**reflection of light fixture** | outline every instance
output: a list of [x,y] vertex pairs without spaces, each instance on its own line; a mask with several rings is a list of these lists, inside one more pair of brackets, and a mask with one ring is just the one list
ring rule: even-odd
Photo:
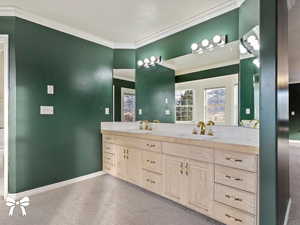
[[247,49],[241,44],[240,45],[240,53],[242,54],[246,54],[247,53]]
[[253,64],[255,64],[257,68],[260,68],[260,60],[257,58],[253,60]]
[[241,54],[245,54],[248,53],[256,55],[258,55],[258,53],[260,49],[260,45],[259,40],[256,34],[252,34],[248,36],[246,34],[241,40],[241,46],[242,46],[246,49],[246,53],[240,46],[240,50]]
[[160,63],[161,61],[161,57],[159,57],[151,56],[149,60],[149,58],[145,58],[144,60],[138,60],[137,64],[138,64],[139,67],[144,66],[145,68],[149,68],[151,66],[155,66],[156,63]]
[[207,39],[203,39],[203,40],[197,43],[193,43],[191,46],[192,52],[195,53],[201,54],[202,53],[206,50],[212,50],[216,47],[223,47],[227,42],[227,36],[225,35],[215,35],[212,40]]

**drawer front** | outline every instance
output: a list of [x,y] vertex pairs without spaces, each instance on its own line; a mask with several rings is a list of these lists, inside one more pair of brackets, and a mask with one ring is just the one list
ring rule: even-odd
[[109,143],[114,143],[114,136],[110,135],[103,135],[103,144],[104,142]]
[[257,185],[257,174],[255,173],[250,172],[236,169],[229,168],[216,165],[215,168],[215,182],[218,183],[237,188],[243,190],[251,192],[256,193]]
[[250,215],[252,214],[245,213],[241,211],[225,205],[221,204],[215,202],[214,207],[214,217],[218,220],[225,224],[232,225],[255,225],[256,223],[256,216]]
[[126,137],[122,137],[115,141],[118,142],[119,145],[133,148],[146,150],[156,152],[161,152],[161,143],[157,141],[148,140],[144,139],[130,138]]
[[215,184],[215,188],[214,199],[219,202],[223,203],[230,206],[250,213],[254,215],[256,215],[256,195],[248,192],[242,191],[222,185],[218,184]]
[[162,155],[159,153],[144,151],[143,150],[142,157],[142,164],[143,168],[148,170],[160,173],[162,172]]
[[215,163],[227,166],[229,167],[241,169],[249,171],[256,172],[258,164],[257,157],[256,155],[251,155],[238,153],[234,152],[226,151],[215,151]]
[[148,190],[158,194],[162,194],[162,176],[154,173],[143,170],[143,187]]
[[115,165],[115,159],[114,154],[108,152],[104,152],[103,155],[103,162],[106,163],[110,164]]
[[163,143],[163,152],[166,154],[182,157],[188,158],[199,161],[212,162],[213,162],[213,150],[211,149],[199,146],[190,145],[186,145],[170,143]]
[[116,151],[114,151],[115,145],[113,144],[104,142],[103,145],[103,152],[113,153],[112,154]]

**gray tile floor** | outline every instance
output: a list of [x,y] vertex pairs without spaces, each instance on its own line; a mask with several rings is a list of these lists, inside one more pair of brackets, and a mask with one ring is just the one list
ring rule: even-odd
[[[0,225],[220,225],[219,223],[170,201],[143,190],[135,186],[106,175],[104,176],[92,179],[31,197],[31,204],[27,209],[27,217],[22,217],[19,209],[16,209],[13,217],[8,217],[8,208],[3,200],[0,200]],[[300,214],[299,210],[300,204],[300,146],[291,146],[290,151],[291,193],[293,201],[290,216],[289,225],[300,225]]]

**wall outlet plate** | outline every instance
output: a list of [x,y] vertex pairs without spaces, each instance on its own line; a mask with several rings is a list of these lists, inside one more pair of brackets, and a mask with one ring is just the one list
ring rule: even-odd
[[245,113],[248,115],[252,114],[251,113],[251,109],[250,108],[246,108]]
[[109,108],[105,108],[105,114],[108,115],[110,114],[110,109]]
[[47,94],[52,95],[54,94],[54,85],[47,85]]
[[40,106],[40,115],[54,115],[54,107],[52,106]]
[[138,112],[139,115],[142,115],[142,109],[139,109]]
[[165,115],[170,115],[171,114],[169,109],[167,110],[165,110]]

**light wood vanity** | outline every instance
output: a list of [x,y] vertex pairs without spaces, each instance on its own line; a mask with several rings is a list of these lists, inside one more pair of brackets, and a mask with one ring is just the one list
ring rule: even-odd
[[228,225],[258,225],[258,148],[253,146],[227,144],[210,141],[191,140],[184,138],[165,137],[146,134],[139,134],[102,130],[103,138],[103,168],[105,172],[146,189],[208,216]]

